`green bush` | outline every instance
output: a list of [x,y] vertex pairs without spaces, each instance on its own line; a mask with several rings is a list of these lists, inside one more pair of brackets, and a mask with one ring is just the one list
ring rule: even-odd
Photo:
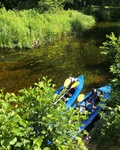
[[97,137],[98,147],[100,149],[110,150],[111,148],[116,150],[119,149],[120,137],[120,126],[119,128],[120,122],[120,81],[119,83],[120,77],[120,35],[118,38],[113,34],[115,33],[111,33],[111,35],[107,35],[107,39],[100,48],[101,48],[103,54],[107,55],[107,57],[109,57],[111,63],[110,67],[110,71],[113,75],[113,79],[111,80],[112,92],[111,96],[107,104],[104,108],[104,110],[101,114],[102,123],[101,126],[101,132],[99,137]]
[[21,95],[16,95],[13,93],[8,93],[4,94],[2,90],[0,93],[0,130],[0,144],[1,150],[7,149],[8,150],[16,149],[23,150],[31,149],[36,150],[50,150],[57,149],[61,150],[76,149],[87,150],[83,143],[80,137],[76,136],[74,140],[71,139],[75,136],[78,131],[78,127],[80,123],[85,117],[80,114],[78,110],[70,109],[67,112],[65,105],[62,101],[58,103],[54,107],[53,103],[56,98],[53,94],[54,90],[54,85],[51,84],[51,80],[43,79],[45,80],[35,83],[35,87],[31,87],[28,89],[23,89],[19,91]]

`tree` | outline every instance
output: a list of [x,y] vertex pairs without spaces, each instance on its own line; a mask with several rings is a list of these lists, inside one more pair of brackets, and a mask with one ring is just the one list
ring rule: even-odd
[[37,8],[38,6],[38,0],[33,0],[35,1],[29,0],[1,0],[0,6],[1,5],[0,7],[5,7],[7,10],[12,9],[28,9]]
[[105,0],[102,0],[101,3],[99,14],[99,20],[102,20],[103,18],[104,9],[105,5]]
[[38,8],[42,14],[43,13],[46,11],[58,11],[59,9],[63,9],[64,5],[64,4],[66,0],[46,0],[42,1],[44,0],[39,0],[38,4]]

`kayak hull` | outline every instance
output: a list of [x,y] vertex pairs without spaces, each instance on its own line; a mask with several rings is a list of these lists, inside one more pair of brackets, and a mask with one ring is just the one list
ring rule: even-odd
[[[97,89],[103,93],[103,98],[106,100],[104,102],[100,102],[96,107],[96,108],[91,111],[93,112],[90,112],[89,116],[88,114],[88,119],[87,119],[82,122],[82,126],[79,126],[79,131],[81,132],[85,130],[96,118],[99,114],[99,113],[102,109],[102,105],[100,104],[105,104],[107,99],[111,98],[110,97],[111,90],[111,86],[107,85],[99,88]],[[90,91],[85,97],[83,101],[81,103],[82,106],[85,105],[85,101],[91,93]],[[74,108],[76,107],[78,106],[74,106]]]
[[[72,106],[75,101],[82,90],[84,85],[84,76],[82,75],[77,77],[77,82],[79,82],[79,83],[76,87],[74,94],[69,98],[67,99],[66,106],[68,108]],[[56,90],[54,94],[60,95],[62,94],[60,93],[65,94],[61,92],[65,89],[64,85],[63,85],[57,90]]]

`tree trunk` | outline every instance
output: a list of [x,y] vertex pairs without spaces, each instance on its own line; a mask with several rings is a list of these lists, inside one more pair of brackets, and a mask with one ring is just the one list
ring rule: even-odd
[[100,21],[103,20],[103,16],[105,4],[105,0],[102,0],[99,13],[99,19]]

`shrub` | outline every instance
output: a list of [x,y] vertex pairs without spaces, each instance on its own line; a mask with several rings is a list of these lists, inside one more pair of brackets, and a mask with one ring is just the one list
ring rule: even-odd
[[20,150],[27,149],[36,149],[34,150],[41,149],[47,149],[51,150],[56,149],[62,150],[73,149],[81,149],[85,150],[86,149],[80,137],[76,136],[76,140],[72,140],[74,135],[78,132],[78,127],[80,124],[81,120],[86,117],[80,115],[77,110],[73,110],[72,108],[67,111],[65,105],[62,101],[54,106],[53,103],[55,101],[55,97],[53,97],[54,87],[55,86],[51,84],[51,80],[43,79],[45,80],[35,83],[35,87],[31,87],[28,89],[20,89],[20,95],[16,95],[13,93],[8,93],[4,94],[1,90],[0,97],[0,127],[1,125],[0,132],[0,145],[1,149],[22,149]]
[[104,54],[108,56],[111,62],[110,71],[113,75],[113,79],[111,80],[112,92],[111,96],[107,104],[104,108],[104,110],[101,114],[101,118],[103,121],[102,120],[101,132],[100,136],[98,138],[98,148],[108,150],[112,148],[113,149],[119,149],[120,137],[120,130],[119,126],[120,120],[120,81],[119,83],[120,75],[120,39],[120,35],[118,38],[113,34],[115,33],[111,33],[111,36],[107,35],[108,41],[107,39],[100,48],[102,49],[102,54]]

